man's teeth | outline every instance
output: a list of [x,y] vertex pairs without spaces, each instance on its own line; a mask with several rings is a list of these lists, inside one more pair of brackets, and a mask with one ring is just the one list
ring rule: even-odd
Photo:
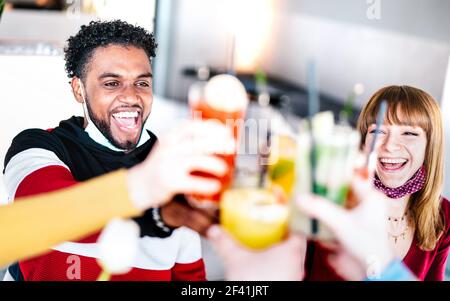
[[405,159],[393,159],[381,158],[380,161],[381,163],[394,164],[403,164],[407,162],[407,160]]
[[137,118],[139,114],[137,113],[139,112],[120,112],[112,115],[116,118]]

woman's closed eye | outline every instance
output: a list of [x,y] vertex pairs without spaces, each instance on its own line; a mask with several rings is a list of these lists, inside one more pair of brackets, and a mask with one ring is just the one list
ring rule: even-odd
[[408,136],[417,136],[415,137],[419,136],[419,134],[415,132],[407,131],[403,133],[403,135]]
[[386,133],[382,130],[379,130],[375,129],[371,131],[370,130],[370,134],[384,134]]

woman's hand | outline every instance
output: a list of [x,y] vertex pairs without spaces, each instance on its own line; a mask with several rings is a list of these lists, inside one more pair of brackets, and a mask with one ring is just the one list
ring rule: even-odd
[[215,225],[208,230],[207,235],[214,248],[223,261],[225,268],[225,274],[226,280],[235,281],[298,281],[303,279],[304,275],[304,263],[306,251],[306,239],[298,234],[292,235],[286,240],[265,250],[259,251],[251,250],[241,245],[236,241],[224,230],[220,226]]
[[[345,262],[352,263],[350,269],[355,270],[355,261],[359,266],[359,270],[365,271],[365,275],[358,274],[363,278],[381,273],[395,257],[394,251],[388,241],[387,228],[387,197],[375,189],[370,179],[364,179],[357,175],[353,179],[352,187],[353,193],[359,204],[354,209],[350,210],[345,209],[334,204],[327,200],[317,196],[307,195],[303,195],[299,197],[297,203],[299,208],[305,213],[310,216],[318,219],[326,225],[334,234],[341,245],[343,249],[336,253],[335,257],[330,258],[330,263],[340,269],[345,269]],[[349,274],[342,270],[338,272],[342,275]]]

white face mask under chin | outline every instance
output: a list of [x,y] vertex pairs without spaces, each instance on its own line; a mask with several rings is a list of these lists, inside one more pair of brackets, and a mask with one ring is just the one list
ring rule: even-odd
[[85,122],[86,122],[88,126],[94,123],[92,121],[90,118],[89,113],[87,106],[86,95],[85,91],[84,86],[81,80],[79,82],[80,86],[80,90],[83,102],[82,101],[82,106],[84,114]]
[[[95,124],[91,120],[87,106],[86,96],[84,86],[80,79],[80,89],[83,100],[82,105],[85,119],[87,123],[85,130],[92,139],[99,144],[111,150],[118,152],[124,152],[126,150],[115,147],[100,131]],[[137,147],[139,147],[146,143],[151,138],[147,131],[144,124],[142,133],[139,141]]]

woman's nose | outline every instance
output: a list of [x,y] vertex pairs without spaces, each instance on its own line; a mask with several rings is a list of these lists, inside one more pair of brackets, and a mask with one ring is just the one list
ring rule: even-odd
[[400,138],[395,135],[391,133],[390,133],[386,135],[382,141],[381,147],[385,150],[389,152],[393,152],[399,150],[401,147]]

